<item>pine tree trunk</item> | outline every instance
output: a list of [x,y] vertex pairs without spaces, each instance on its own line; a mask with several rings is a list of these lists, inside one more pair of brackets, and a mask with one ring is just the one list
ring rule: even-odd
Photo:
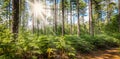
[[13,16],[12,27],[12,33],[14,34],[14,38],[15,40],[18,36],[19,26],[19,0],[12,0],[13,8],[12,7],[13,11],[13,15],[11,16]]
[[70,34],[73,34],[72,29],[72,2],[70,0]]
[[57,8],[56,4],[57,6],[57,1],[55,0],[55,8],[54,6],[55,14],[54,25],[54,31],[56,34],[57,30]]
[[[35,29],[34,24],[34,18],[35,20],[34,16],[35,16],[33,13],[32,25],[32,31],[34,35],[35,30],[34,27]],[[33,0],[33,4],[34,2],[34,0]]]
[[89,3],[89,29],[90,35],[94,36],[94,31],[93,26],[92,13],[92,0],[90,0]]
[[69,17],[68,19],[69,12],[69,9],[67,9],[67,26],[69,22],[69,19],[68,21]]
[[64,0],[62,0],[62,36],[64,36],[65,32],[65,31],[64,28],[65,30],[64,25]]
[[120,31],[120,0],[119,1],[119,18],[118,16],[119,20],[119,25],[118,23],[119,27],[119,33]]
[[11,12],[10,11],[11,6],[10,3],[11,5],[11,0],[9,2],[9,28],[11,31],[11,21],[10,16]]
[[109,7],[110,1],[111,0],[106,0],[107,6],[107,23],[111,22],[110,21],[110,12],[109,8],[111,7]]
[[[46,0],[44,0],[45,6],[45,15],[47,12],[47,7]],[[44,32],[45,36],[47,33],[46,28],[46,24],[44,24]],[[45,21],[47,21],[47,16],[45,16]]]
[[80,24],[79,13],[79,0],[75,1],[77,2],[77,7],[78,19],[78,32],[77,33],[79,37],[80,34]]

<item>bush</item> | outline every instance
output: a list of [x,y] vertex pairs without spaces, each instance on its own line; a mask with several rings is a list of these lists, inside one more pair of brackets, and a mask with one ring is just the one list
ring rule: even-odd
[[83,53],[91,52],[94,48],[94,45],[91,45],[90,42],[87,41],[77,36],[75,36],[67,35],[69,36],[65,36],[65,40],[78,51],[82,52]]
[[[42,36],[36,37],[36,35],[32,36],[34,38],[29,38],[31,37],[30,34],[25,34],[29,36],[28,37],[26,36],[21,36],[18,41],[17,43],[19,47],[19,50],[21,48],[23,55],[22,57],[28,58],[32,58],[33,56],[39,58],[55,58],[59,55],[65,54],[66,56],[70,56],[74,57],[75,55],[75,51],[73,47],[67,44],[66,43],[66,42],[63,37],[59,37],[49,36]],[[26,54],[28,55],[30,56],[26,56]],[[39,57],[40,56],[42,57]]]
[[120,33],[114,33],[110,36],[114,36],[113,37],[120,40]]
[[93,42],[92,40],[93,44],[94,46],[95,44],[96,48],[102,49],[112,47],[118,46],[119,44],[119,40],[114,38],[115,37],[111,37],[104,34],[100,34],[102,35],[97,35],[95,36]]

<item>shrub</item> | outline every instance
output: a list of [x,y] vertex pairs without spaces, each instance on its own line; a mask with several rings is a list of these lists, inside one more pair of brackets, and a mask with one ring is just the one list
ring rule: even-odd
[[97,35],[95,36],[93,42],[92,40],[93,44],[94,46],[95,44],[96,48],[102,49],[112,47],[118,46],[119,44],[119,40],[114,38],[115,37],[111,37],[104,34],[100,34],[102,35]]
[[114,33],[110,36],[114,36],[113,37],[120,40],[120,33]]
[[83,53],[91,52],[94,48],[94,45],[90,44],[91,43],[77,36],[73,36],[69,35],[67,36],[65,36],[65,40],[78,51],[82,52]]

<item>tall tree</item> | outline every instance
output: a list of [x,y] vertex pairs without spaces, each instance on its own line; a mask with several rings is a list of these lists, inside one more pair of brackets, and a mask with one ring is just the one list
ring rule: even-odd
[[64,21],[64,0],[62,0],[62,36],[64,36],[65,32]]
[[8,7],[9,11],[9,27],[11,31],[11,26],[10,17],[11,11],[10,13],[11,4],[11,0],[9,0],[9,9]]
[[107,8],[107,22],[111,21],[110,20],[110,9],[109,11],[110,0],[106,0]]
[[119,33],[120,31],[120,0],[119,1],[119,25],[118,23],[119,27]]
[[[34,19],[35,15],[33,13],[32,25],[32,31],[34,34],[35,30],[35,25],[34,27],[35,23],[34,25],[35,21],[35,17]],[[35,3],[35,0],[31,1],[34,3]]]
[[54,25],[54,30],[56,34],[57,30],[57,0],[55,0],[55,7],[54,5],[55,14]]
[[70,0],[70,34],[73,34],[72,29],[72,1]]
[[95,34],[99,34],[100,32],[100,25],[99,25],[101,17],[102,11],[101,13],[102,8],[101,10],[102,4],[101,5],[102,1],[102,0],[97,1],[99,0],[93,0],[93,5],[92,3],[93,7],[92,7],[94,11],[93,17],[94,15],[93,20],[94,18],[94,32]]
[[93,37],[94,33],[93,23],[92,16],[92,0],[89,0],[89,29],[90,35],[92,35]]
[[14,39],[16,39],[18,35],[19,27],[19,0],[12,0],[13,8],[12,7],[13,13],[12,17],[13,15],[12,28],[12,32],[14,35]]
[[78,24],[78,31],[77,32],[79,37],[80,33],[80,22],[79,15],[80,17],[79,12],[79,0],[75,1],[77,2],[77,8],[78,18],[77,16],[78,22],[77,20]]

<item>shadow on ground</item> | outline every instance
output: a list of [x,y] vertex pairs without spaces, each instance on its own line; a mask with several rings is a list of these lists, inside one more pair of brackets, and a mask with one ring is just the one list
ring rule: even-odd
[[120,50],[117,48],[113,48],[111,49],[101,51],[100,49],[100,51],[96,51],[89,54],[79,54],[77,55],[77,59],[120,59]]

